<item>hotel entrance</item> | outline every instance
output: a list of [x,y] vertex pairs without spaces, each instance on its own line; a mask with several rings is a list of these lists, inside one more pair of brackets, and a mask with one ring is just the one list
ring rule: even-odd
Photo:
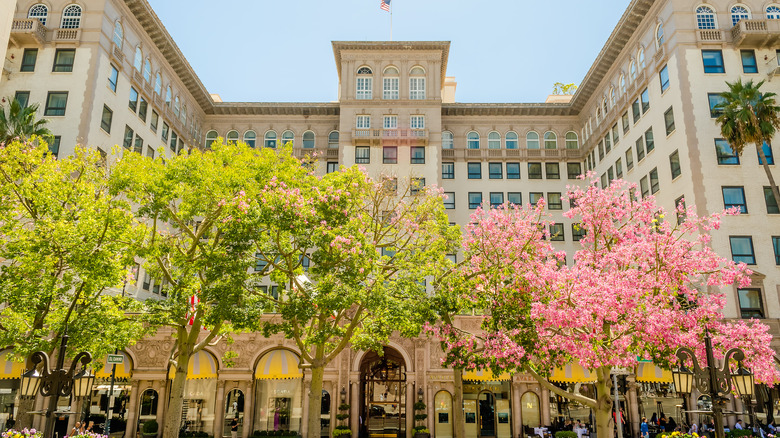
[[361,425],[361,436],[366,436],[370,438],[401,438],[406,436],[406,369],[404,360],[396,350],[386,347],[382,358],[375,352],[368,353],[361,363],[361,383],[360,387],[362,403],[360,411],[360,416],[363,421]]
[[463,397],[465,429],[466,438],[511,438],[511,407],[510,403],[511,387],[510,383],[511,377],[507,372],[497,376],[488,371],[467,371],[463,373]]

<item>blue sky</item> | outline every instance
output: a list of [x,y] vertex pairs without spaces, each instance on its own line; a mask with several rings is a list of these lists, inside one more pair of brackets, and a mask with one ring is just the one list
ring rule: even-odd
[[[337,75],[331,44],[331,40],[370,41],[390,39],[390,15],[379,8],[380,0],[187,0],[148,0],[210,93],[217,93],[226,101],[328,102],[337,100]],[[554,81],[580,83],[628,4],[630,0],[560,0],[536,2],[525,0],[393,0],[393,40],[451,40],[447,75],[457,77],[457,102],[542,102],[551,91]]]

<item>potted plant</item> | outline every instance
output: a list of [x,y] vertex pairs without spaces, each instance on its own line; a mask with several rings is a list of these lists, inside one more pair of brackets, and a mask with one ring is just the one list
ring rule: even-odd
[[421,401],[417,401],[413,406],[415,414],[414,419],[416,424],[414,428],[414,438],[430,438],[430,433],[429,429],[425,425],[425,421],[429,415],[425,413],[426,409],[426,404]]
[[336,417],[340,424],[336,426],[333,432],[333,438],[347,438],[351,437],[352,433],[351,429],[349,428],[348,421],[350,417],[349,411],[350,409],[350,405],[346,403],[341,403],[338,408],[339,413],[336,416]]
[[142,428],[142,434],[144,438],[155,438],[158,432],[159,426],[156,420],[148,420],[143,423]]

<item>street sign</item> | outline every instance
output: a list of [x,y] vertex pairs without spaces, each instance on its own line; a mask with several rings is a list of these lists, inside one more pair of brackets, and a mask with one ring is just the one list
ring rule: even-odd
[[107,363],[110,364],[123,364],[124,358],[124,356],[120,354],[109,354],[107,358]]

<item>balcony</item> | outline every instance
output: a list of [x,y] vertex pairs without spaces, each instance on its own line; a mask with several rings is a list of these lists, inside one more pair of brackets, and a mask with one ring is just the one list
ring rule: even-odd
[[37,19],[14,19],[12,23],[10,38],[13,44],[18,46],[25,45],[36,45],[41,46],[47,41],[47,28]]
[[424,146],[428,144],[428,131],[425,129],[356,129],[352,131],[352,141],[354,145],[417,145]]
[[699,43],[721,43],[725,42],[725,38],[723,30],[713,29],[701,29],[696,31],[697,41]]
[[57,43],[74,43],[77,45],[80,43],[81,29],[65,29],[62,28],[53,30],[52,42]]
[[442,149],[442,159],[449,159],[472,160],[478,159],[514,161],[520,160],[529,161],[559,161],[580,160],[582,151],[578,149],[477,149]]
[[740,47],[751,47],[756,48],[773,47],[780,43],[780,20],[754,19],[742,19],[731,30],[731,37],[735,46]]

